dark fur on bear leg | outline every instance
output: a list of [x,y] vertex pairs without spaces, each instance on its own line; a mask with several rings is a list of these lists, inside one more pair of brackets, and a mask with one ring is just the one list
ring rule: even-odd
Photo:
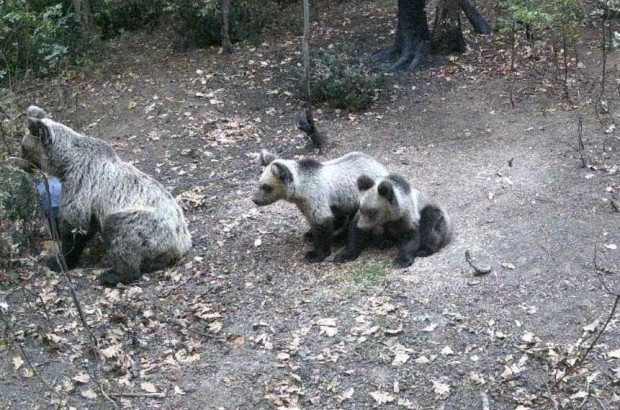
[[115,269],[108,269],[99,275],[98,279],[100,284],[103,286],[116,286],[118,283],[129,284],[136,281],[140,279],[141,275],[138,271],[131,274],[124,273],[120,275]]
[[318,224],[312,227],[313,237],[312,249],[306,253],[305,258],[306,261],[311,263],[320,262],[326,259],[330,255],[333,238],[333,220],[329,219],[320,224]]
[[343,263],[357,259],[361,253],[368,245],[371,241],[373,232],[360,230],[357,225],[359,217],[357,215],[350,223],[348,233],[348,243],[346,248],[336,255],[334,259],[334,263]]
[[112,269],[108,269],[99,275],[98,279],[99,283],[103,286],[115,286],[122,281],[119,274],[117,273]]
[[313,235],[312,229],[311,229],[306,232],[305,232],[303,236],[303,240],[306,242],[312,242],[314,239],[314,233]]
[[446,246],[450,239],[449,234],[449,227],[448,222],[442,210],[436,206],[430,205],[422,209],[420,216],[420,233],[422,240],[421,246],[427,251],[427,256],[437,252],[443,247]]
[[[74,269],[78,266],[79,260],[88,242],[94,235],[92,234],[83,234],[71,232],[68,228],[64,228],[61,241],[63,253],[68,270]],[[48,260],[47,264],[48,268],[55,272],[61,272],[61,269],[55,256]]]
[[393,267],[399,269],[403,269],[411,266],[414,262],[415,258],[414,258],[409,255],[400,255],[394,260],[393,265]]
[[403,242],[399,247],[398,257],[394,261],[393,266],[400,269],[410,267],[414,262],[415,258],[418,254],[420,250],[421,245],[421,241],[420,234],[419,230],[415,230],[411,235],[410,239]]

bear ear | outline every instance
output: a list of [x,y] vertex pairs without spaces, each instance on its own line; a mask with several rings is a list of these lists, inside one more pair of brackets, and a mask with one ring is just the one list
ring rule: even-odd
[[370,177],[366,175],[361,175],[357,180],[357,186],[360,192],[361,191],[365,191],[373,187],[375,184],[374,180]]
[[393,185],[389,182],[384,180],[379,184],[378,191],[379,195],[391,202],[393,201],[395,197]]
[[279,162],[275,162],[277,163],[272,163],[271,167],[272,171],[275,176],[286,184],[293,182],[293,176],[289,168],[285,165]]
[[27,109],[26,114],[28,118],[38,119],[42,119],[46,118],[46,112],[38,106],[32,105]]
[[260,155],[259,158],[260,164],[264,167],[265,167],[273,162],[277,157],[276,155],[264,149],[260,151]]
[[40,140],[44,146],[51,144],[51,137],[52,133],[49,127],[45,122],[40,119],[33,118],[29,117],[28,120],[28,128],[32,136]]

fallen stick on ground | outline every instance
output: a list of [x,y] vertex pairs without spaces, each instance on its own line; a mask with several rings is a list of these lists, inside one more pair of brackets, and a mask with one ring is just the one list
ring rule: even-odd
[[166,394],[162,392],[158,392],[160,393],[120,393],[110,394],[110,396],[115,397],[141,398],[151,398],[162,399],[166,398]]
[[483,264],[479,264],[473,261],[470,254],[469,250],[465,250],[465,258],[467,262],[474,270],[474,276],[480,276],[485,275],[491,272],[493,268],[489,265]]

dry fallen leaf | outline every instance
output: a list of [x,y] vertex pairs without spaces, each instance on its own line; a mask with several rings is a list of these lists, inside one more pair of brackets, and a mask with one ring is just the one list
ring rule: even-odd
[[107,359],[117,356],[121,349],[122,348],[118,345],[112,345],[107,348],[103,349],[99,351],[102,356]]
[[89,382],[90,381],[90,377],[87,373],[83,372],[81,372],[72,378],[72,379],[77,382],[81,384],[85,384]]
[[584,327],[583,328],[584,331],[587,332],[592,333],[596,331],[600,323],[600,322],[598,319]]
[[446,346],[442,349],[441,354],[445,356],[450,355],[454,355],[454,351],[448,346]]
[[149,382],[144,382],[139,386],[145,391],[151,393],[156,393],[157,391],[156,387],[151,383]]
[[336,319],[334,318],[322,318],[324,319],[320,319],[317,321],[317,325],[322,326],[336,327],[337,326]]
[[339,402],[343,402],[344,401],[352,398],[354,393],[354,388],[350,388],[337,397],[337,399]]
[[371,392],[370,394],[373,399],[378,403],[376,404],[383,404],[390,403],[394,401],[394,397],[389,394],[385,392],[375,391],[377,392]]
[[422,330],[422,331],[427,332],[431,332],[435,330],[437,328],[438,324],[436,323],[431,323],[430,325],[423,329]]
[[433,390],[438,398],[444,399],[448,397],[450,392],[450,387],[449,385],[435,380],[431,380],[433,386]]
[[81,395],[86,398],[91,399],[95,399],[97,398],[97,394],[91,389],[87,389],[89,390],[84,390],[80,392]]
[[617,350],[608,351],[607,354],[608,357],[617,359],[620,358],[620,349],[615,349]]
[[393,360],[392,365],[395,366],[400,366],[404,364],[409,360],[410,356],[410,355],[404,352],[400,351],[398,352],[397,352]]
[[326,326],[322,326],[321,325],[319,334],[325,334],[329,337],[332,337],[336,335],[338,331],[338,329],[334,327]]
[[417,358],[416,357],[415,362],[418,364],[426,364],[430,362],[430,360],[425,356],[421,356]]
[[217,333],[222,329],[223,325],[221,322],[217,321],[214,322],[209,324],[209,330],[213,333]]
[[470,380],[477,385],[481,385],[485,383],[484,378],[479,374],[475,372],[470,372]]
[[17,355],[13,357],[13,359],[14,369],[17,370],[22,366],[24,362],[21,356]]

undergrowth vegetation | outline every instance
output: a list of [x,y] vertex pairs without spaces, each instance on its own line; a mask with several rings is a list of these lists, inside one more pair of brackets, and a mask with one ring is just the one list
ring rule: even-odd
[[[150,31],[159,24],[164,24],[177,34],[174,43],[184,48],[193,47],[206,47],[220,44],[221,21],[220,0],[90,0],[90,6],[96,31],[87,37],[81,32],[77,17],[71,0],[16,0],[0,2],[0,84],[10,84],[12,80],[32,76],[58,75],[70,65],[84,66],[90,64],[96,56],[95,50],[102,50],[92,45],[111,39],[128,32],[145,29]],[[277,9],[288,5],[286,1],[239,0],[232,2],[230,13],[230,35],[233,42],[240,41],[260,42],[263,30],[268,24],[277,22]]]
[[386,74],[373,72],[371,66],[362,59],[347,56],[341,53],[334,53],[323,51],[312,53],[312,74],[310,91],[314,103],[323,103],[333,108],[344,109],[354,112],[368,108],[379,97],[379,93],[386,83]]

